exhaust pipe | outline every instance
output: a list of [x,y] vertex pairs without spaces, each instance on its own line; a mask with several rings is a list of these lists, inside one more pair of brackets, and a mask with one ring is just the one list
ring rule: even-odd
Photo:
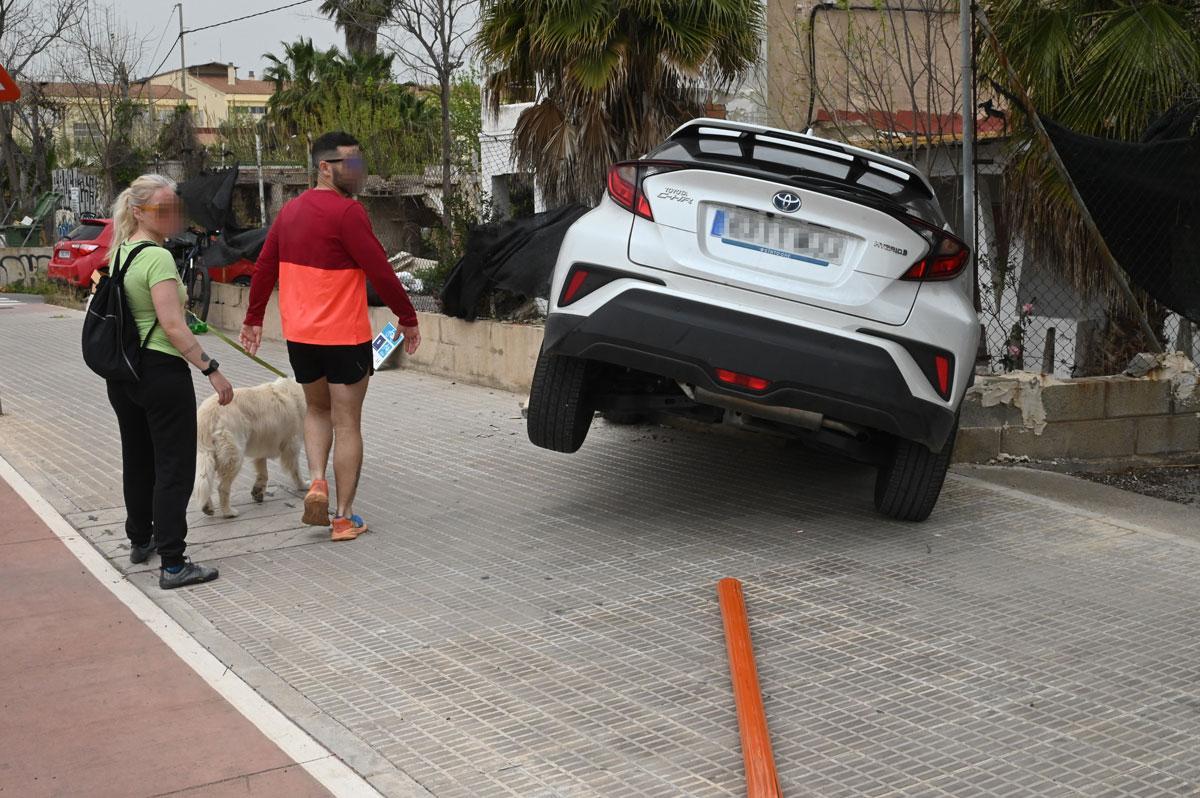
[[797,427],[814,432],[822,429],[826,429],[840,433],[859,441],[865,441],[870,437],[865,429],[843,422],[826,418],[821,413],[786,407],[765,405],[746,399],[719,394],[705,389],[680,382],[679,386],[684,393],[695,402],[718,407],[747,416]]

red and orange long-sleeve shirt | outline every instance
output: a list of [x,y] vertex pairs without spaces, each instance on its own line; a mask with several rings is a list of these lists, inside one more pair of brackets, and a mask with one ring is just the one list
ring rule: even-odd
[[397,316],[401,326],[417,326],[417,316],[403,286],[395,274],[361,204],[334,191],[312,189],[286,204],[272,225],[255,266],[245,324],[260,327],[269,300],[277,282],[280,289],[279,303],[284,337],[292,342],[325,345],[353,345],[369,342],[373,337],[367,310],[366,280],[370,281],[380,297]]

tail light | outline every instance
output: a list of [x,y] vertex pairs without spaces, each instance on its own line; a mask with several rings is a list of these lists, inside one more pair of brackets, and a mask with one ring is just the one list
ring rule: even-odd
[[770,383],[768,380],[724,369],[715,369],[715,375],[719,381],[726,384],[747,389],[758,392],[764,391],[769,387]]
[[618,279],[631,279],[663,286],[663,281],[656,278],[583,263],[576,263],[571,268],[564,282],[562,291],[559,297],[558,306],[566,306],[583,298],[599,288]]
[[99,244],[82,243],[72,244],[72,248],[83,254],[89,254],[99,249]]
[[901,278],[916,281],[936,281],[953,279],[961,273],[969,259],[970,251],[966,244],[956,237],[938,228],[910,218],[909,225],[930,244],[930,249],[924,257],[912,265]]
[[950,352],[928,344],[885,333],[875,330],[862,328],[857,331],[863,334],[885,339],[900,344],[911,356],[922,373],[936,393],[944,400],[949,400],[952,394],[955,371],[955,356]]
[[608,194],[618,205],[635,214],[652,221],[654,220],[652,209],[643,189],[643,183],[646,177],[683,168],[679,163],[645,161],[643,162],[624,162],[615,164],[609,169],[607,181]]
[[935,374],[935,378],[934,387],[942,398],[949,399],[950,393],[951,357],[945,354],[937,354],[934,356]]

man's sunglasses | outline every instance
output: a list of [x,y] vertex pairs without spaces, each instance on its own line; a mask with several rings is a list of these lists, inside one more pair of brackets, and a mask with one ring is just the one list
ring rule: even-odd
[[363,167],[365,162],[361,156],[348,156],[350,157],[326,158],[320,159],[325,162],[330,163],[344,162],[347,167],[358,169]]

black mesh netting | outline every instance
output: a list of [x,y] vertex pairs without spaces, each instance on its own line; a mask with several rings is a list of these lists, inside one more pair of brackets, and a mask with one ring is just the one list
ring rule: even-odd
[[441,296],[443,313],[474,321],[481,300],[497,289],[525,298],[548,297],[550,280],[563,238],[571,224],[589,209],[581,205],[569,205],[565,207],[502,223],[474,227],[468,233],[465,253],[449,274]]
[[1102,139],[1075,133],[1043,117],[1043,123],[1106,242],[1132,282],[1164,306],[1200,325],[1200,101],[1176,108],[1150,126],[1142,142],[1133,143]]

